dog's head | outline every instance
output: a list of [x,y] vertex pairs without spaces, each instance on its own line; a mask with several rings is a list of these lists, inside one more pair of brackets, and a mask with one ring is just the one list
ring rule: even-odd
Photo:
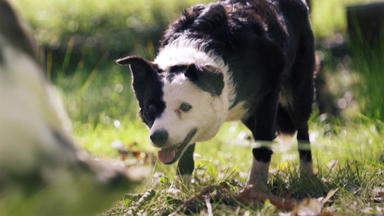
[[223,122],[224,122],[227,112],[223,96],[224,82],[224,78],[222,73],[218,68],[207,65],[197,65],[193,64],[185,65],[175,65],[163,70],[158,68],[156,64],[139,57],[126,57],[115,61],[121,65],[129,65],[132,73],[132,85],[136,95],[140,109],[140,115],[143,121],[150,129],[150,139],[154,146],[161,148],[158,154],[159,160],[166,164],[170,164],[178,160],[182,155],[189,145],[197,141],[204,141],[214,137]]

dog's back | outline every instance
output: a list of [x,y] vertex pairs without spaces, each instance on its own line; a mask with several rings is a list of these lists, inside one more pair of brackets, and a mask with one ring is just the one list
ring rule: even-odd
[[[236,91],[237,97],[235,102],[241,101],[252,96],[248,90],[252,89],[255,95],[271,87],[282,86],[283,90],[291,89],[296,81],[290,79],[302,72],[299,76],[306,76],[308,81],[312,79],[314,69],[305,71],[294,71],[295,64],[305,55],[309,54],[308,58],[314,58],[313,38],[308,17],[308,8],[304,0],[226,0],[204,5],[197,5],[187,10],[173,23],[168,28],[161,41],[160,51],[174,43],[192,43],[189,41],[198,41],[198,48],[218,56],[229,66],[231,75],[236,83]],[[314,67],[313,64],[307,67]],[[287,95],[292,93],[283,93]]]

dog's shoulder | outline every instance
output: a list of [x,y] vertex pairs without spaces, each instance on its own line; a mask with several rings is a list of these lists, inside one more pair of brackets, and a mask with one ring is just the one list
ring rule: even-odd
[[162,47],[165,46],[182,35],[187,35],[196,38],[200,37],[202,33],[207,33],[211,35],[219,35],[223,33],[222,31],[227,24],[227,12],[222,2],[218,2],[205,5],[201,4],[196,5],[190,8],[185,10],[174,22],[169,25],[163,36],[160,44]]
[[168,27],[162,38],[160,46],[164,47],[181,36],[187,36],[195,39],[200,38],[207,38],[203,36],[208,34],[210,38],[216,41],[221,41],[225,43],[232,39],[239,41],[243,41],[252,40],[256,37],[267,37],[273,40],[279,40],[278,43],[282,43],[287,39],[290,29],[287,29],[287,23],[291,23],[299,26],[302,20],[306,18],[308,14],[307,6],[300,0],[288,0],[284,1],[274,0],[228,0],[224,1],[220,1],[204,5],[200,4],[194,6],[184,11],[181,16]]

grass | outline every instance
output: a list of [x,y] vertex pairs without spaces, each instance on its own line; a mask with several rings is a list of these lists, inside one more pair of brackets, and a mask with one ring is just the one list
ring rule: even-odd
[[[87,75],[77,72],[72,76],[58,75],[57,82],[70,115],[74,120],[74,134],[79,144],[98,158],[114,158],[120,156],[112,146],[116,142],[121,143],[132,151],[145,152],[152,156],[149,161],[136,160],[131,155],[127,161],[153,164],[153,174],[142,187],[138,188],[134,194],[127,194],[110,209],[102,214],[109,215],[123,215],[127,213],[155,215],[166,215],[176,210],[181,203],[206,186],[217,185],[224,181],[230,184],[232,192],[240,190],[245,184],[251,164],[251,147],[254,143],[249,139],[250,133],[241,123],[235,122],[225,124],[214,139],[197,145],[195,154],[196,168],[193,178],[193,182],[189,187],[185,187],[176,176],[175,165],[170,166],[162,165],[155,160],[155,149],[149,144],[148,131],[137,116],[137,106],[130,85],[130,79],[127,69],[112,65],[94,69]],[[376,203],[375,188],[383,188],[384,173],[383,150],[384,125],[381,121],[356,113],[346,120],[329,117],[314,113],[310,122],[311,139],[317,177],[315,181],[304,181],[299,178],[297,168],[298,157],[296,143],[285,145],[275,144],[270,173],[269,187],[274,194],[284,197],[304,198],[309,197],[323,197],[332,189],[338,188],[337,193],[325,207],[330,211],[348,215],[360,215],[366,212],[373,212],[384,207],[382,202]],[[214,214],[235,215],[252,214],[275,215],[279,210],[268,202],[254,206],[245,206],[235,200],[211,200]],[[196,209],[190,209],[185,213],[198,215],[207,211],[203,200]],[[143,195],[149,193],[148,197]]]
[[[126,54],[133,53],[149,57],[153,57],[160,30],[185,7],[199,1],[193,0],[180,2],[175,0],[133,1],[112,0],[103,2],[64,0],[47,2],[42,0],[18,0],[14,2],[30,22],[39,42],[52,49],[46,52],[46,66],[49,78],[57,85],[73,123],[73,132],[78,143],[89,152],[99,158],[117,158],[119,155],[113,144],[120,143],[134,152],[144,152],[149,155],[147,159],[129,156],[127,162],[153,164],[153,174],[142,187],[137,188],[135,193],[124,196],[103,215],[166,215],[176,210],[183,202],[206,186],[228,182],[232,191],[239,191],[245,184],[251,164],[251,147],[254,143],[249,139],[250,133],[244,126],[236,122],[226,123],[213,140],[196,145],[196,168],[191,185],[187,187],[181,183],[175,175],[175,165],[167,166],[158,163],[155,158],[155,149],[149,144],[148,131],[137,116],[137,106],[130,85],[131,80],[128,69],[119,67],[112,63],[114,58],[125,50]],[[324,197],[331,189],[339,189],[323,208],[344,215],[383,214],[384,204],[376,188],[383,189],[384,175],[384,125],[382,121],[384,112],[380,107],[383,103],[382,90],[378,88],[383,82],[381,74],[381,59],[370,61],[357,57],[362,62],[327,68],[327,70],[340,70],[349,72],[329,78],[331,88],[341,91],[341,95],[348,91],[352,91],[359,111],[348,109],[343,113],[353,113],[344,118],[335,119],[331,117],[314,113],[310,121],[311,138],[317,179],[306,181],[299,178],[297,170],[298,155],[295,142],[289,145],[273,144],[274,152],[268,185],[273,193],[278,196],[299,198],[314,197]],[[339,31],[345,32],[345,21],[343,7],[347,4],[368,1],[352,0],[339,1],[331,0],[313,0],[312,21],[316,37],[327,37]],[[211,200],[213,215],[277,215],[279,210],[268,202],[253,206],[246,206],[234,200]],[[203,200],[184,213],[199,215],[208,213],[205,201]],[[63,51],[61,55],[54,54],[53,47],[61,47]],[[169,5],[172,10],[165,10]]]
[[359,98],[362,105],[362,111],[369,117],[375,119],[379,119],[384,120],[384,100],[383,96],[384,90],[381,83],[384,82],[383,70],[384,64],[384,55],[382,51],[384,50],[384,43],[377,43],[376,45],[377,47],[373,51],[365,41],[355,46],[352,50],[353,68],[360,79],[355,90]]
[[[274,194],[284,197],[304,198],[309,197],[323,197],[332,189],[338,188],[337,193],[325,207],[329,211],[347,215],[360,215],[367,211],[373,212],[376,208],[383,209],[383,203],[376,203],[374,191],[377,187],[382,188],[384,177],[383,151],[384,147],[382,143],[383,131],[383,125],[361,117],[345,125],[329,120],[314,116],[311,126],[311,135],[317,178],[313,181],[304,181],[298,177],[297,164],[298,157],[295,143],[287,146],[274,144],[275,153],[272,159],[269,187]],[[154,168],[154,177],[142,188],[136,194],[128,194],[111,209],[104,214],[106,215],[132,213],[154,215],[167,215],[176,210],[183,201],[189,198],[206,186],[227,182],[233,191],[238,191],[243,187],[250,167],[251,157],[251,144],[247,137],[247,133],[242,126],[237,123],[228,123],[222,129],[216,138],[208,142],[198,144],[195,157],[197,169],[194,174],[192,184],[186,187],[175,177],[175,166],[165,166],[156,162]],[[245,206],[233,200],[229,202],[223,196],[223,200],[212,200],[213,214],[218,215],[243,215],[248,212],[252,215],[258,214],[267,215],[273,215],[278,213],[277,209],[269,204],[250,206]],[[207,209],[203,199],[196,209],[190,209],[184,212],[199,215],[204,213]],[[151,196],[141,199],[146,192],[150,191]]]

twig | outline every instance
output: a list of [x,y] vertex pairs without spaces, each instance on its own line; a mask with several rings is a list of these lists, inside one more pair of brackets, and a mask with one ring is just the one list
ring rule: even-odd
[[208,216],[213,216],[212,207],[210,200],[211,199],[207,196],[205,196],[205,201],[207,208]]
[[156,194],[154,190],[152,189],[148,190],[147,190],[136,203],[135,205],[130,208],[128,208],[130,209],[126,212],[133,213],[137,212],[142,205],[147,201],[153,198],[154,195]]
[[199,201],[200,201],[204,200],[204,196],[205,196],[211,193],[216,190],[220,190],[227,189],[228,187],[228,185],[224,182],[216,186],[208,186],[204,187],[201,191],[193,196],[187,200],[172,213],[171,212],[170,216],[174,216],[181,211],[189,206],[190,206]]

